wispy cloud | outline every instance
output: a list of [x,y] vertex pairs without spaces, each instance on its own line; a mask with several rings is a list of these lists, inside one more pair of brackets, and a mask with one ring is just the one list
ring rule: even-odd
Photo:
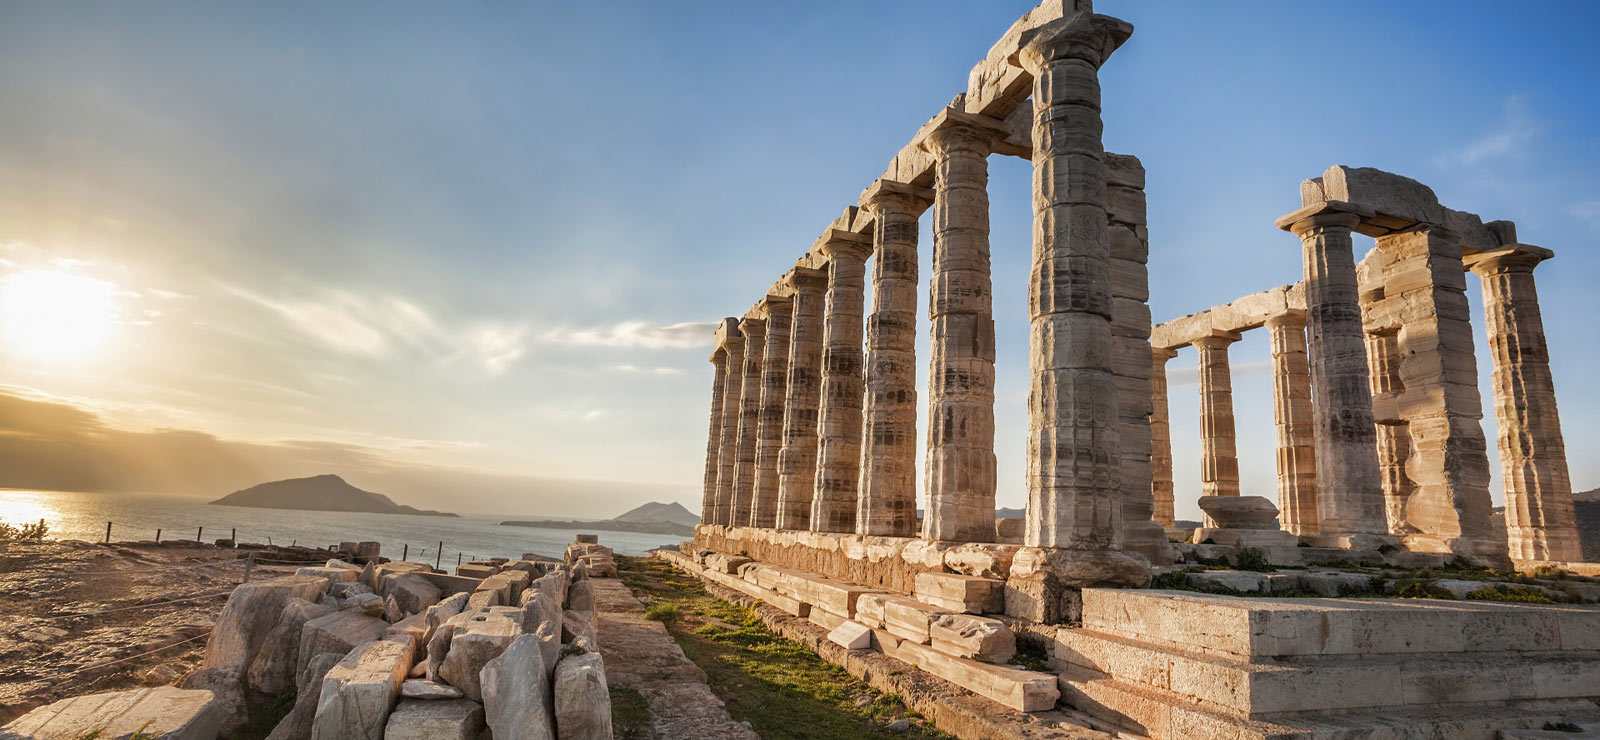
[[1486,160],[1516,153],[1535,138],[1546,125],[1530,113],[1526,95],[1518,94],[1506,99],[1504,116],[1495,129],[1461,148],[1443,153],[1435,160],[1440,167],[1476,165]]
[[667,349],[684,349],[710,346],[716,326],[712,323],[694,322],[665,325],[658,325],[642,321],[625,321],[613,325],[585,328],[564,328],[547,331],[542,338],[546,341],[567,345],[624,348]]
[[639,374],[649,374],[669,376],[684,374],[682,370],[670,367],[655,367],[647,368],[629,364],[619,364],[613,366],[613,369],[619,372]]

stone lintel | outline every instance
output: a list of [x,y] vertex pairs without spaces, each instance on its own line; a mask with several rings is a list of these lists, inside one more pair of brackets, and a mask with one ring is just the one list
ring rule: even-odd
[[1491,271],[1505,267],[1526,268],[1530,270],[1540,262],[1554,257],[1554,251],[1545,248],[1526,244],[1511,244],[1499,249],[1490,250],[1464,256],[1463,262],[1467,269],[1476,272]]
[[862,192],[859,203],[864,210],[870,210],[875,202],[887,199],[902,199],[913,212],[920,213],[932,205],[934,198],[933,188],[880,178]]
[[739,319],[732,317],[726,317],[719,322],[714,332],[714,349],[711,358],[714,362],[718,355],[726,352],[727,346],[731,339],[742,344],[743,336],[738,327]]
[[1303,287],[1298,283],[1262,291],[1210,309],[1174,319],[1152,327],[1151,342],[1153,347],[1163,349],[1175,349],[1194,344],[1196,340],[1222,332],[1242,332],[1262,327],[1274,317],[1296,311],[1303,315],[1306,308]]

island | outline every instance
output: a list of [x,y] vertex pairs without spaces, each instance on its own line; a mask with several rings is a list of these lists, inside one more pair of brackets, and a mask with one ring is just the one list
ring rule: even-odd
[[274,509],[397,514],[456,517],[456,514],[422,509],[396,503],[387,496],[357,488],[336,475],[326,474],[309,477],[283,480],[264,483],[229,494],[208,504]]
[[501,522],[501,526],[513,526],[564,529],[586,529],[686,536],[693,536],[695,526],[699,521],[699,517],[678,503],[650,502],[611,519],[599,520],[556,520],[510,521]]

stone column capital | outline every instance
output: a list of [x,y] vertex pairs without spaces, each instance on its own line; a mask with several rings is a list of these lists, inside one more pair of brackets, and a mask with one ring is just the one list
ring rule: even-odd
[[1553,251],[1537,246],[1522,244],[1512,244],[1500,249],[1480,252],[1464,256],[1463,262],[1467,269],[1481,276],[1519,272],[1532,272],[1539,263],[1554,256]]
[[1157,361],[1164,364],[1171,359],[1176,357],[1179,353],[1177,348],[1169,348],[1152,346],[1152,351],[1153,361]]
[[1213,349],[1220,348],[1225,348],[1241,339],[1242,335],[1238,332],[1215,330],[1212,334],[1194,339],[1191,343],[1196,346]]
[[730,355],[738,355],[742,356],[745,345],[745,340],[742,335],[726,336],[719,345],[720,349]]
[[784,283],[798,293],[803,293],[819,295],[825,291],[827,284],[827,270],[809,268],[795,267],[784,277]]
[[764,338],[766,329],[766,319],[748,316],[739,321],[739,327],[742,333],[748,338]]
[[1296,210],[1277,219],[1275,225],[1281,229],[1302,237],[1319,229],[1334,228],[1355,229],[1365,219],[1374,216],[1373,212],[1361,206],[1341,201],[1322,201]]
[[1131,36],[1134,27],[1125,21],[1084,11],[1073,15],[1038,27],[1023,33],[1016,52],[1008,59],[1011,63],[1036,76],[1047,63],[1070,59],[1085,61],[1097,69]]
[[985,157],[992,153],[996,144],[1010,136],[1012,132],[1002,120],[978,114],[969,113],[952,106],[945,109],[923,127],[913,144],[937,156],[944,156],[958,151],[972,152]]
[[844,230],[832,229],[820,242],[817,250],[831,261],[844,260],[863,263],[872,255],[872,237]]
[[881,178],[863,191],[860,201],[861,205],[869,209],[879,218],[888,213],[900,213],[919,215],[933,204],[934,196],[933,189]]
[[1273,330],[1284,329],[1304,329],[1307,322],[1305,310],[1294,309],[1271,317],[1264,322],[1266,327]]
[[769,319],[776,315],[786,315],[792,312],[793,302],[793,296],[769,295],[756,304],[756,309],[766,315]]

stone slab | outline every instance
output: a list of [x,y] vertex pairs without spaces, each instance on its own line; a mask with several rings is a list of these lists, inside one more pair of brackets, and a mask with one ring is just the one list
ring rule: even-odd
[[1004,581],[962,574],[924,572],[916,576],[914,593],[917,599],[945,610],[972,614],[1001,613],[1004,607]]
[[985,697],[1018,711],[1035,712],[1053,708],[1060,694],[1054,675],[1007,666],[1002,666],[951,656],[926,646],[904,642],[897,647],[897,658]]
[[384,740],[476,740],[484,728],[484,710],[478,703],[463,699],[430,700],[407,698],[400,701],[388,719]]
[[211,691],[179,689],[167,686],[70,697],[33,710],[0,728],[0,738],[7,740],[75,740],[92,737],[102,740],[129,740],[135,737],[145,740],[212,740],[217,737],[222,720],[220,708]]

